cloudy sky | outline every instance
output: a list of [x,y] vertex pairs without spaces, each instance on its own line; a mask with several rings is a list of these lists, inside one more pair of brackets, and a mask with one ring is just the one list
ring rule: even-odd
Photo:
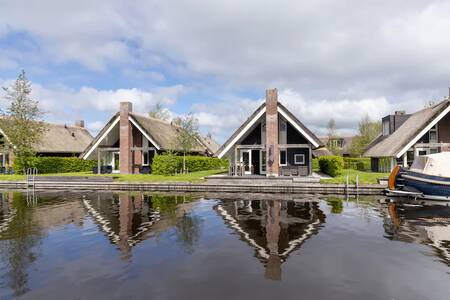
[[325,134],[327,121],[333,116],[342,135],[355,132],[359,118],[368,113],[374,120],[394,110],[403,109],[410,111],[422,108],[426,102],[442,100],[447,95],[450,82],[450,1],[406,1],[314,0],[238,1],[230,0],[198,1],[177,0],[155,1],[122,1],[0,0],[0,85],[8,85],[24,68],[33,84],[35,98],[41,102],[48,121],[72,123],[75,119],[84,119],[94,134],[116,110],[120,101],[127,100],[134,102],[135,111],[145,113],[157,102],[164,104],[175,116],[190,112],[197,114],[203,132],[211,132],[221,143],[261,103],[266,88],[278,87],[280,100],[317,134]]

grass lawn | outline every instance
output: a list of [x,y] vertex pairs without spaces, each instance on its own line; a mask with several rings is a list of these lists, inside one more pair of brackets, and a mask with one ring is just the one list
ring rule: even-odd
[[[187,174],[182,174],[171,176],[158,175],[148,174],[131,174],[127,175],[115,174],[104,174],[98,175],[91,172],[61,173],[53,174],[42,174],[38,176],[104,176],[113,177],[114,181],[125,182],[198,182],[203,180],[203,177],[223,173],[227,171],[223,169],[220,170],[211,170],[194,172]],[[0,175],[0,181],[18,181],[25,180],[25,175]]]
[[333,178],[327,179],[321,179],[320,183],[332,183],[345,184],[347,174],[349,177],[349,184],[355,184],[357,174],[359,177],[359,184],[377,184],[377,178],[388,178],[390,173],[380,173],[360,171],[355,170],[351,169],[344,169],[341,175]]

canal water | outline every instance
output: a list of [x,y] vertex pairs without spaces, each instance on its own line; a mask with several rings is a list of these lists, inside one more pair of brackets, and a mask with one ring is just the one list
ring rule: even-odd
[[450,208],[442,206],[397,205],[381,203],[379,197],[348,199],[315,196],[291,198],[273,195],[214,196],[95,192],[75,193],[36,193],[2,192],[0,198],[0,299],[294,299],[450,299]]

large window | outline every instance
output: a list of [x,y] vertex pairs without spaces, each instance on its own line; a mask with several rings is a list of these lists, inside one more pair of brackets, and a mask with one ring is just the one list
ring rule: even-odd
[[438,141],[437,131],[437,127],[436,125],[430,129],[429,134],[429,142],[432,143],[437,143]]
[[295,154],[294,157],[294,163],[297,165],[304,165],[305,163],[305,155],[303,154]]
[[287,166],[287,150],[285,149],[280,149],[279,165],[282,166]]

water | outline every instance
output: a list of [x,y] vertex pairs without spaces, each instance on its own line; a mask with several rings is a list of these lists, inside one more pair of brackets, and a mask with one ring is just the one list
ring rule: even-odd
[[284,196],[248,196],[244,199],[179,195],[175,196],[135,193],[51,193],[32,195],[7,192],[0,194],[0,299],[280,299],[450,299],[450,208],[439,206],[397,206],[380,204],[377,198],[364,198],[348,201],[336,197],[283,199]]

